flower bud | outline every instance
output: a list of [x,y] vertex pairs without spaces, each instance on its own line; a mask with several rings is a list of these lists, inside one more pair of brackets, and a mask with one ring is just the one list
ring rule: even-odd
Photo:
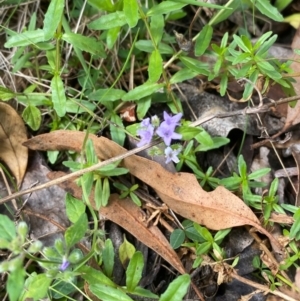
[[81,250],[77,249],[74,249],[71,253],[69,257],[68,258],[69,262],[73,264],[75,264],[79,262],[81,258],[82,259],[83,258],[83,254]]
[[42,248],[43,245],[41,241],[37,240],[38,241],[33,242],[28,249],[28,252],[33,254],[39,252]]
[[25,222],[21,221],[18,225],[17,228],[17,232],[20,236],[21,237],[23,242],[25,242],[26,237],[28,233],[28,226]]

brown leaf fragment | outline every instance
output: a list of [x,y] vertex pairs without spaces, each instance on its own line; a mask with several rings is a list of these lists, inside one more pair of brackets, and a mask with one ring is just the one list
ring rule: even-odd
[[[182,264],[175,251],[171,247],[169,243],[158,227],[152,225],[148,225],[146,216],[144,212],[128,198],[121,200],[117,194],[111,194],[107,207],[101,207],[100,212],[101,215],[119,225],[130,233],[147,246],[153,250],[174,267],[179,273],[184,274],[186,272]],[[71,193],[75,198],[82,199],[82,190],[72,181],[67,181],[59,185],[60,187]],[[55,179],[66,174],[62,172],[53,172],[48,174],[49,179]],[[93,194],[91,194],[90,201],[94,209],[96,208],[93,198]]]
[[4,103],[0,103],[0,158],[8,167],[14,176],[15,176],[18,187],[21,183],[23,178],[26,171],[27,164],[28,158],[28,149],[21,144],[27,140],[27,135],[25,126],[22,119],[14,109],[9,105]]
[[[212,230],[217,230],[246,225],[251,225],[267,236],[279,247],[277,241],[261,226],[259,221],[250,208],[239,198],[225,188],[220,186],[212,192],[207,192],[202,189],[194,175],[187,173],[171,173],[167,171],[159,164],[150,160],[134,155],[124,158],[121,165],[129,169],[130,173],[138,178],[153,188],[165,203],[173,210],[180,215],[193,221],[203,225]],[[56,131],[48,134],[41,135],[26,141],[25,145],[32,149],[46,150],[67,149],[80,152],[85,137],[85,133],[72,131]],[[93,142],[97,155],[100,159],[105,160],[127,152],[127,150],[107,138],[101,137],[99,138],[94,135],[88,135]]]

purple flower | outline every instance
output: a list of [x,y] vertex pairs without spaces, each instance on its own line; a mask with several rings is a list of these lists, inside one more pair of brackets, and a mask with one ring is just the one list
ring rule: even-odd
[[164,122],[161,124],[166,124],[167,126],[172,127],[175,129],[176,126],[180,124],[180,120],[181,120],[183,114],[181,113],[179,113],[173,116],[169,115],[168,113],[164,111],[163,115],[164,117]]
[[170,163],[172,160],[174,163],[178,163],[179,161],[178,156],[177,158],[178,154],[182,151],[181,150],[180,148],[175,150],[174,150],[170,147],[169,146],[165,149],[166,163],[166,164]]
[[181,139],[182,137],[182,135],[175,132],[175,126],[174,129],[172,125],[167,125],[167,124],[163,122],[158,128],[156,132],[158,136],[159,136],[163,139],[165,144],[168,146],[171,144],[171,140],[174,139]]
[[70,264],[69,260],[68,262],[67,260],[64,256],[63,259],[62,263],[59,268],[60,271],[65,271],[67,269]]
[[140,147],[147,144],[151,142],[154,132],[154,127],[150,123],[150,119],[148,118],[144,120],[143,119],[142,124],[141,122],[142,128],[137,131],[137,133],[141,138],[140,142],[136,145],[139,147]]

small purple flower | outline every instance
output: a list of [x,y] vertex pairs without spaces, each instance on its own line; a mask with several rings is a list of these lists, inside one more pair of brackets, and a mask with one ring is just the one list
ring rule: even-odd
[[67,260],[64,256],[62,262],[62,263],[59,268],[60,271],[65,271],[68,267],[70,264],[69,260],[68,262]]
[[182,138],[182,135],[175,132],[175,126],[174,129],[172,125],[170,126],[163,122],[158,128],[156,132],[159,137],[161,137],[164,141],[164,142],[168,147],[171,143],[172,138],[173,139],[177,140]]
[[178,156],[177,158],[178,154],[182,151],[181,150],[180,148],[175,150],[174,150],[170,147],[169,146],[165,149],[166,163],[166,164],[170,163],[172,160],[174,163],[178,163],[179,161]]
[[164,117],[164,122],[167,126],[172,127],[175,129],[176,126],[180,124],[180,120],[181,120],[183,114],[181,113],[179,113],[173,116],[169,115],[168,113],[164,111],[163,115]]
[[[137,131],[137,133],[141,138],[140,142],[136,145],[139,147],[140,147],[147,144],[151,142],[154,132],[154,128],[150,122],[149,118],[148,118],[144,120],[143,121],[141,124],[143,125],[143,123],[146,125],[142,127],[142,128]],[[148,119],[149,123],[147,123],[147,119]]]

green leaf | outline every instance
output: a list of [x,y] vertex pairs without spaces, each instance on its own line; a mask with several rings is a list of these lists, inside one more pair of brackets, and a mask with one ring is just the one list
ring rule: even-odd
[[102,1],[96,0],[88,0],[87,2],[92,6],[101,11],[103,10],[104,11],[113,12],[115,11],[115,7],[114,6],[110,0],[100,0]]
[[48,40],[54,37],[54,35],[58,26],[61,21],[62,16],[64,8],[64,0],[51,0],[44,18],[44,26],[43,28],[45,40]]
[[5,101],[9,100],[15,97],[16,95],[16,93],[15,93],[9,89],[2,86],[0,86],[0,100]]
[[289,234],[290,239],[297,238],[295,237],[299,236],[300,230],[300,207],[295,213],[293,216],[294,220],[295,220],[290,230],[290,236]]
[[0,214],[0,238],[10,241],[16,237],[16,233],[15,224],[5,215]]
[[143,257],[142,253],[139,251],[133,255],[130,261],[126,271],[126,286],[129,291],[129,292],[133,292],[134,290],[137,286],[142,276],[142,273],[144,265]]
[[228,10],[228,8],[224,7],[224,6],[212,4],[195,0],[173,0],[174,2],[181,3],[185,3],[187,5],[193,5],[198,6],[211,8],[218,9],[223,9]]
[[149,60],[148,73],[149,77],[149,81],[153,82],[157,82],[160,78],[162,73],[162,58],[160,54],[159,50],[154,50],[150,56]]
[[228,78],[228,74],[225,72],[224,72],[221,77],[220,88],[220,95],[223,96],[224,96],[227,90]]
[[115,114],[114,113],[111,117],[110,131],[112,138],[112,140],[119,144],[119,145],[123,146],[125,141],[126,135],[123,129],[124,129],[123,121],[122,120],[119,115]]
[[182,3],[178,3],[171,1],[166,1],[159,3],[160,4],[153,6],[147,13],[148,18],[149,16],[158,15],[167,14],[174,11],[178,10],[187,5],[188,4]]
[[196,77],[198,74],[198,72],[190,70],[189,68],[184,68],[180,70],[173,75],[170,80],[170,84],[173,84],[180,83],[186,80]]
[[120,27],[126,24],[127,23],[124,12],[117,11],[117,12],[112,13],[105,15],[103,15],[99,18],[89,23],[88,27],[89,29],[100,30],[105,30],[117,27]]
[[209,22],[210,25],[213,26],[225,20],[241,7],[241,1],[239,0],[235,0],[231,1],[228,1],[226,4],[222,6],[221,11],[217,11],[211,18]]
[[181,229],[175,229],[171,234],[170,239],[170,243],[173,249],[175,249],[179,248],[184,241],[185,239],[185,234],[183,230]]
[[122,98],[123,101],[139,100],[140,99],[147,96],[151,95],[164,86],[164,84],[150,83],[152,82],[147,82],[137,87],[130,91],[124,96]]
[[241,37],[237,36],[238,35],[233,35],[233,38],[234,40],[237,44],[244,52],[249,53],[251,52],[249,48],[244,44],[244,42]]
[[186,274],[182,275],[181,275],[173,281],[171,283],[168,287],[166,291],[162,294],[159,300],[160,301],[171,301],[169,300],[176,301],[182,301],[187,292],[188,288],[190,284],[190,276]]
[[272,36],[269,40],[264,42],[261,47],[260,47],[256,53],[256,55],[260,56],[267,55],[269,50],[271,47],[275,42],[278,36],[277,35],[273,35],[275,36]]
[[24,110],[22,114],[22,118],[23,118],[27,125],[29,125],[32,130],[36,131],[40,128],[41,122],[41,113],[39,109],[35,106],[31,105],[28,105]]
[[98,41],[93,37],[87,37],[80,34],[70,33],[65,33],[62,35],[62,39],[67,42],[81,50],[98,56],[101,58],[106,58],[106,54],[104,50],[102,42]]
[[[154,47],[152,41],[148,40],[140,40],[135,43],[135,47],[140,50],[144,52],[152,53],[153,52],[155,48]],[[158,49],[161,54],[173,54],[174,51],[173,50],[170,46],[161,42],[158,46]]]
[[200,62],[200,61],[189,57],[181,56],[180,59],[181,62],[192,71],[194,71],[200,74],[207,76],[209,75],[209,68],[208,64]]
[[142,120],[145,116],[151,106],[151,96],[147,96],[137,101],[137,106],[136,113],[139,120]]
[[[152,301],[155,301],[155,299],[158,299],[158,296],[154,294],[148,290],[145,289],[140,287],[136,287],[133,293],[134,295],[139,296],[145,297],[151,299],[152,298],[153,300]],[[150,301],[152,300],[148,300]]]
[[59,75],[54,75],[54,76],[51,81],[52,99],[54,109],[59,117],[64,117],[66,113],[66,99],[64,87],[63,83]]
[[72,223],[76,223],[80,217],[84,214],[86,207],[86,205],[81,201],[75,198],[68,193],[67,192],[66,199],[66,213],[68,218]]
[[202,130],[199,134],[194,137],[195,138],[197,142],[199,142],[202,146],[209,147],[213,146],[213,140],[211,136],[204,130]]
[[97,284],[93,284],[89,286],[90,291],[97,297],[103,301],[131,301],[133,300],[122,291],[112,287],[109,287],[100,283]]
[[150,26],[150,30],[152,34],[152,36],[157,46],[159,44],[162,38],[164,31],[164,18],[162,14],[156,14],[158,15],[153,15],[151,18]]
[[284,19],[276,7],[272,6],[269,0],[261,0],[257,1],[255,0],[251,0],[251,1],[260,12],[273,20],[278,22],[282,22]]
[[112,49],[115,44],[116,40],[117,41],[120,31],[121,27],[114,27],[116,28],[111,28],[108,30],[107,31],[106,41],[106,45],[108,49]]
[[104,178],[103,181],[102,194],[101,205],[105,207],[106,206],[107,206],[110,195],[110,187],[108,178]]
[[113,89],[107,88],[109,89],[99,89],[92,93],[88,96],[90,100],[99,101],[100,103],[103,101],[113,101],[120,100],[126,93],[126,92],[120,89]]
[[114,260],[114,256],[115,254],[113,245],[111,239],[106,239],[105,242],[104,248],[102,252],[102,256],[105,274],[110,278],[111,278],[113,274]]
[[88,228],[88,222],[86,214],[85,213],[81,215],[81,216],[77,221],[76,223],[75,223],[71,226],[65,231],[65,239],[68,250],[81,240],[84,236]]
[[3,45],[7,48],[13,47],[26,46],[42,42],[45,40],[44,35],[44,31],[40,29],[36,29],[38,30],[30,31],[26,31],[13,36],[10,39],[9,37],[8,41]]
[[124,234],[124,241],[121,245],[119,249],[119,256],[120,260],[124,267],[125,266],[126,266],[128,261],[131,259],[136,250],[135,249],[134,245],[133,245],[129,242],[127,240]]
[[135,27],[137,24],[139,18],[138,9],[138,5],[137,0],[123,0],[123,10],[125,17],[126,20],[130,28]]
[[117,287],[117,285],[105,275],[100,271],[92,268],[89,266],[85,265],[76,270],[81,274],[80,276],[90,284],[96,284],[100,283],[106,286],[115,287]]
[[26,281],[25,285],[25,289],[24,289],[26,292],[22,299],[23,300],[27,300],[25,299],[31,298],[35,301],[41,300],[42,299],[46,297],[48,289],[52,281],[52,279],[45,274],[40,274],[32,273]]
[[7,281],[6,287],[9,298],[10,301],[18,301],[19,299],[19,297],[24,287],[25,276],[25,272],[23,267],[20,267],[9,274]]
[[212,38],[213,32],[213,27],[208,24],[202,28],[202,29],[196,41],[195,48],[195,55],[197,56],[201,56],[206,50],[210,44]]

